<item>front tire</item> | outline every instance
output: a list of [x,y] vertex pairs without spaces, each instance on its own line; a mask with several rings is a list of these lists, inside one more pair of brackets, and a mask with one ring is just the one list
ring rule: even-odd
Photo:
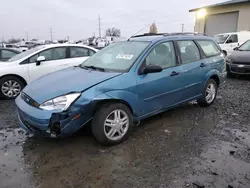
[[99,143],[103,145],[113,145],[118,144],[127,139],[131,130],[132,126],[133,123],[131,110],[125,105],[121,103],[107,103],[100,107],[95,114],[92,123],[92,131],[94,136]]
[[217,94],[218,86],[215,80],[213,79],[209,79],[206,84],[204,88],[203,95],[202,93],[202,97],[199,101],[198,99],[198,104],[203,107],[207,107],[213,104],[216,98]]
[[15,99],[20,93],[25,86],[25,85],[22,80],[17,77],[13,76],[7,76],[1,79],[0,80],[0,97],[1,97],[8,100],[11,99]]

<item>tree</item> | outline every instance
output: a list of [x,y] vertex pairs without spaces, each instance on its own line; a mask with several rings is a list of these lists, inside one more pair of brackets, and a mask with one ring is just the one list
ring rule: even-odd
[[113,28],[108,28],[106,31],[106,36],[120,37],[121,36],[121,32],[120,29],[119,29],[112,27]]
[[13,39],[9,39],[8,42],[9,43],[17,43],[21,41],[22,40],[18,39],[12,38]]
[[156,24],[154,22],[150,27],[149,33],[156,34],[158,32],[157,29]]

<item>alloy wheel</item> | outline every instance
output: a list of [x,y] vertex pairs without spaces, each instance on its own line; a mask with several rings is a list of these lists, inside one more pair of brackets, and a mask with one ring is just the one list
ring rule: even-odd
[[127,132],[129,128],[129,119],[128,115],[125,111],[121,110],[114,110],[108,115],[104,122],[104,132],[106,137],[111,140],[115,141],[119,140],[124,137]]

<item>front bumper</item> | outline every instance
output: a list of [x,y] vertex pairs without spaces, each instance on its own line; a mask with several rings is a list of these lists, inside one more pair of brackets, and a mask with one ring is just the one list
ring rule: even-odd
[[19,95],[16,100],[16,104],[18,108],[18,118],[20,126],[24,129],[33,134],[37,136],[50,137],[62,137],[71,135],[76,132],[88,122],[92,117],[88,112],[87,114],[87,109],[83,110],[80,109],[68,112],[56,111],[48,111],[37,108],[27,104]]
[[230,73],[242,75],[250,75],[250,64],[248,65],[242,64],[244,65],[240,64],[228,64],[227,62],[227,72]]

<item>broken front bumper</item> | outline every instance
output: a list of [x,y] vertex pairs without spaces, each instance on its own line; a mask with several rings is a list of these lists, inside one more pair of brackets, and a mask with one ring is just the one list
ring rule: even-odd
[[28,104],[19,96],[16,100],[16,104],[18,108],[18,117],[20,126],[29,132],[37,136],[50,137],[62,137],[71,135],[76,132],[82,127],[90,120],[92,119],[92,114],[89,114],[87,108],[84,108],[68,112],[56,111],[48,111],[37,108],[32,106]]

